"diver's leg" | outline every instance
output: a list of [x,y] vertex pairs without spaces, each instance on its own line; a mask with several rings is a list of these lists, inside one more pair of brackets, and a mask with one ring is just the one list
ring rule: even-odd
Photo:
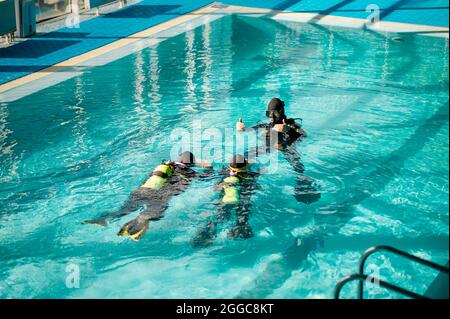
[[300,156],[294,148],[291,146],[282,151],[284,155],[289,163],[296,172],[297,174],[296,179],[295,192],[294,196],[297,201],[307,204],[310,204],[319,200],[321,195],[313,179],[310,177],[304,174],[305,169],[303,164],[302,164]]
[[241,199],[241,203],[239,203],[236,209],[236,223],[233,227],[228,233],[228,238],[240,238],[245,239],[253,237],[253,232],[248,222],[249,220],[249,216],[251,208],[250,198],[247,199]]
[[225,222],[230,219],[231,213],[231,208],[229,204],[224,206],[220,205],[217,211],[217,215],[211,220],[205,223],[199,230],[191,241],[191,243],[194,247],[207,246],[213,243],[215,237],[217,233],[217,226],[221,223]]
[[164,212],[168,208],[167,201],[143,200],[142,202],[145,207],[145,211],[142,212],[139,216],[132,220],[124,224],[119,231],[117,235],[129,237],[135,240],[139,240],[145,233],[148,230],[150,221],[155,221],[161,219]]
[[143,203],[140,196],[138,191],[134,191],[129,197],[126,202],[119,210],[109,213],[105,214],[102,216],[96,219],[83,221],[83,224],[94,224],[102,226],[107,226],[109,221],[118,219],[124,216],[134,212],[141,208]]

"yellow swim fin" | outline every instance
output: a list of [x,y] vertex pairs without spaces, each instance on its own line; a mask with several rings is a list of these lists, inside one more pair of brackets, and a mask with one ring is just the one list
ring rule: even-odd
[[119,233],[118,235],[121,236],[128,237],[135,241],[138,241],[142,235],[143,235],[146,230],[146,227],[144,227],[136,233],[132,234],[129,233],[129,227],[127,224]]

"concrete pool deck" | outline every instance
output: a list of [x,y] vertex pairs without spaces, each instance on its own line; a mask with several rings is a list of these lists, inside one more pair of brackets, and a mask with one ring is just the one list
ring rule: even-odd
[[369,0],[326,0],[322,1],[304,0],[274,0],[223,0],[223,7],[210,0],[143,0],[113,12],[81,22],[78,28],[65,28],[37,35],[31,38],[8,47],[0,48],[0,94],[56,72],[63,72],[110,51],[132,43],[139,39],[147,38],[158,32],[202,15],[207,15],[220,8],[223,12],[253,15],[271,15],[274,19],[357,28],[367,28],[381,32],[400,32],[430,35],[448,36],[448,3],[442,0],[433,0],[425,1],[419,5],[413,0],[385,0],[379,7],[380,22],[371,26],[367,25],[368,17],[374,12],[366,11],[367,6],[375,1]]
[[241,6],[292,12],[301,13],[318,14],[324,16],[334,16],[361,19],[367,19],[371,12],[365,9],[370,5],[375,5],[379,7],[381,21],[414,24],[439,27],[449,27],[449,9],[447,0],[426,0],[422,1],[408,0],[307,0],[224,0],[223,2],[230,5],[237,5]]

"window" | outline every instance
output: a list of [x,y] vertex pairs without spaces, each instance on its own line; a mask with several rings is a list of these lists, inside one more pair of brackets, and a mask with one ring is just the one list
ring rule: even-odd
[[36,12],[36,17],[37,21],[41,21],[63,15],[69,13],[73,11],[72,5],[78,5],[79,10],[85,9],[85,0],[35,0]]

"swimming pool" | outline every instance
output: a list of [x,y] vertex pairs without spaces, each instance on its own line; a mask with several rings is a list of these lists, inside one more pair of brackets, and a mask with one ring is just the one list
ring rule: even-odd
[[[359,254],[373,244],[389,244],[443,264],[448,261],[448,39],[402,35],[403,42],[375,32],[300,24],[266,18],[231,15],[215,20],[102,66],[87,68],[77,76],[16,100],[0,103],[0,256],[0,298],[228,298],[240,297],[277,298],[330,298],[337,280],[356,271]],[[200,249],[192,247],[189,242],[196,230],[214,211],[214,180],[195,181],[187,192],[173,199],[164,219],[152,224],[146,236],[137,243],[115,235],[128,216],[105,228],[80,223],[117,208],[161,160],[168,158],[173,144],[171,136],[175,128],[191,130],[199,120],[203,127],[230,128],[242,116],[248,126],[263,120],[266,103],[275,95],[284,98],[289,117],[302,117],[308,138],[296,145],[307,173],[320,185],[322,198],[311,205],[300,204],[292,197],[296,173],[281,159],[276,174],[264,174],[257,179],[260,187],[254,197],[250,223],[256,236],[248,240],[227,240],[225,226],[213,246]],[[422,293],[437,274],[398,259],[379,256],[374,258],[372,267],[381,277]],[[66,281],[70,265],[80,266],[80,288],[67,288]],[[373,287],[368,292],[371,297],[393,298],[401,297]],[[355,295],[351,285],[342,292],[347,298]]]

